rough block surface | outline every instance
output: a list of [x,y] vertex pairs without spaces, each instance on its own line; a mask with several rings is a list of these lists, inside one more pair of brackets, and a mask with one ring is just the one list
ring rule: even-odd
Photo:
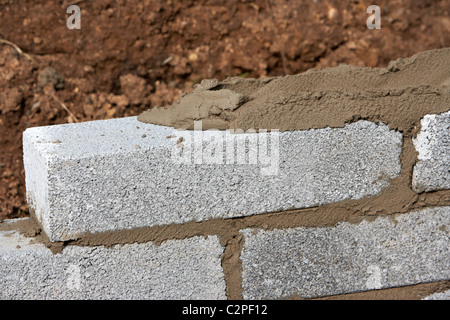
[[413,189],[417,192],[426,192],[444,189],[450,189],[450,111],[437,115],[427,115],[421,121],[421,130],[417,136],[413,141],[417,151],[419,152],[418,159],[413,172]]
[[241,256],[243,271],[243,298],[248,299],[273,299],[294,296],[309,298],[416,284],[450,279],[450,241],[448,233],[450,218],[450,207],[436,207],[397,216],[393,222],[389,217],[380,217],[372,222],[365,221],[359,224],[340,223],[334,227],[308,228],[298,228],[270,231],[247,229],[242,232],[245,238],[244,248]]
[[[25,172],[28,202],[52,242],[77,238],[87,231],[92,233],[114,230],[243,216],[296,208],[303,208],[350,199],[356,199],[377,194],[400,174],[401,133],[390,130],[386,125],[363,121],[347,125],[343,128],[328,128],[303,131],[231,134],[226,131],[178,131],[173,128],[141,123],[134,117],[27,129],[23,136]],[[174,158],[175,150],[183,150],[183,156]],[[244,154],[248,162],[238,160]],[[230,149],[233,156],[228,162]]]
[[224,274],[221,265],[221,257],[223,250],[216,236],[210,236],[206,239],[201,236],[182,240],[169,240],[158,246],[151,243],[118,245],[111,248],[70,246],[66,247],[61,254],[53,254],[42,244],[30,244],[30,238],[25,238],[15,231],[1,231],[0,236],[0,299],[136,299],[226,299]]

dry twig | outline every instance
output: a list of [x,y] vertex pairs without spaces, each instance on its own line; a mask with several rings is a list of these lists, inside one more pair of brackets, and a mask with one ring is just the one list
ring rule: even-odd
[[54,93],[50,93],[49,95],[67,112],[70,115],[74,122],[79,122],[79,120],[68,108]]
[[15,44],[5,39],[0,39],[0,43],[6,44],[12,47],[17,51],[19,55],[26,57],[27,59],[31,61],[33,60],[28,54],[24,52]]

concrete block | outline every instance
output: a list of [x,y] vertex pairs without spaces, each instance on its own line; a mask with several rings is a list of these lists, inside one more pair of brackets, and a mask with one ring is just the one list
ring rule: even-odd
[[416,284],[450,279],[450,241],[449,237],[450,207],[436,207],[397,216],[394,221],[387,217],[379,217],[372,222],[365,221],[358,224],[340,223],[334,227],[296,228],[270,231],[247,229],[242,231],[245,241],[241,256],[243,271],[243,298],[248,299],[273,299],[294,296],[309,298]]
[[221,265],[221,257],[223,250],[217,236],[210,236],[206,239],[202,237],[195,237],[182,240],[168,240],[157,246],[151,243],[118,245],[111,248],[70,246],[64,248],[61,254],[53,254],[43,244],[35,243],[29,238],[25,238],[16,231],[0,231],[0,300],[21,299],[149,299],[165,300],[170,299],[226,299],[224,274]]
[[221,218],[237,217],[297,208],[303,208],[350,199],[357,199],[378,194],[400,173],[401,133],[391,130],[385,125],[362,121],[347,125],[343,128],[330,128],[288,132],[267,132],[232,134],[228,131],[178,131],[172,128],[138,122],[135,117],[27,129],[23,135],[24,159],[28,203],[52,242],[77,238],[85,232],[98,232]]
[[417,136],[413,141],[417,151],[419,151],[418,160],[414,168],[412,184],[414,191],[419,192],[426,192],[444,189],[450,189],[450,111],[437,115],[426,115],[421,121],[421,130]]

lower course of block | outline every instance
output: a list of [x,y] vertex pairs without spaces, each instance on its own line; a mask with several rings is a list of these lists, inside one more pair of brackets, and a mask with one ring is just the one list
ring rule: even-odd
[[221,257],[223,250],[216,236],[190,238],[182,240],[169,240],[158,246],[151,243],[118,245],[111,248],[68,246],[59,254],[53,254],[43,244],[33,243],[32,238],[25,238],[16,231],[0,231],[0,299],[159,299],[226,299],[224,274],[221,265]]
[[241,256],[243,272],[243,299],[272,299],[292,297],[310,298],[409,285],[450,279],[450,241],[449,237],[450,207],[435,207],[392,217],[379,217],[372,222],[364,221],[359,224],[340,223],[334,227],[306,228],[298,228],[275,230],[246,229],[242,231],[245,241]]

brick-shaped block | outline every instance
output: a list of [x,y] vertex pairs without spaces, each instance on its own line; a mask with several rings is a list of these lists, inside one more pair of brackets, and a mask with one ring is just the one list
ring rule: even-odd
[[302,298],[310,298],[417,284],[450,279],[450,241],[448,233],[450,218],[450,207],[436,207],[397,216],[394,221],[388,217],[379,217],[372,222],[363,221],[359,224],[340,223],[334,227],[304,227],[271,231],[248,229],[242,231],[245,241],[241,256],[243,272],[243,298],[248,299],[274,299],[296,295]]
[[419,192],[426,192],[445,189],[450,189],[450,111],[437,115],[426,115],[421,121],[421,130],[413,141],[415,147],[418,152],[418,160],[414,168],[412,184],[414,191]]
[[138,122],[135,117],[53,126],[30,128],[23,133],[24,160],[28,203],[52,242],[77,238],[85,232],[98,232],[214,219],[244,216],[297,208],[303,208],[350,199],[357,199],[378,194],[400,173],[401,134],[383,124],[361,121],[347,125],[343,128],[331,128],[286,132],[265,132],[232,134],[228,131],[179,131],[172,128]]
[[151,243],[117,245],[110,248],[100,247],[68,246],[59,254],[54,254],[42,244],[32,243],[32,239],[23,237],[16,231],[0,231],[0,300],[21,299],[154,299],[160,300],[175,299],[226,299],[224,274],[221,265],[221,257],[223,250],[217,236],[195,237],[182,240],[168,240],[157,246]]

